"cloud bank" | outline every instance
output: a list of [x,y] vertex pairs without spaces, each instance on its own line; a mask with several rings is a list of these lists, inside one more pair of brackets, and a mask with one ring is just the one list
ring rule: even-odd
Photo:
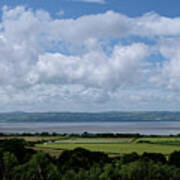
[[112,11],[108,11],[104,13],[82,16],[75,19],[53,19],[48,12],[41,10],[34,11],[21,6],[11,9],[4,6],[0,26],[0,89],[1,111],[15,110],[36,111],[87,111],[118,110],[169,109],[176,110],[180,105],[179,86],[180,74],[180,18],[170,18],[161,16],[153,12],[134,18]]

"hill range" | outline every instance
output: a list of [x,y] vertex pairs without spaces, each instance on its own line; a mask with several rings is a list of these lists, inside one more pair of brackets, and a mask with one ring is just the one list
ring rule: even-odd
[[84,113],[76,112],[42,112],[44,113],[38,112],[29,113],[27,112],[16,112],[4,113],[0,113],[0,123],[5,122],[106,122],[127,121],[145,121],[145,120],[149,121],[160,120],[164,121],[169,120],[180,120],[180,112],[159,111],[153,111],[151,112],[104,112],[94,113],[82,112]]

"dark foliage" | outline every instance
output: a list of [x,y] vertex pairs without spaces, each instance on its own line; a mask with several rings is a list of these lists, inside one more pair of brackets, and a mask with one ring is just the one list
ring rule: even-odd
[[7,140],[1,140],[0,143],[0,148],[2,152],[9,152],[14,154],[20,163],[23,163],[27,161],[35,152],[31,149],[26,149],[25,146],[29,145],[29,143],[22,139],[9,139]]
[[134,152],[134,153],[124,155],[121,159],[122,159],[123,164],[124,164],[135,161],[139,160],[140,156],[138,154]]
[[70,168],[71,169],[75,170],[76,172],[80,170],[79,169],[83,168],[83,169],[87,170],[95,164],[103,165],[104,164],[109,162],[109,158],[108,158],[107,154],[105,154],[101,152],[93,152],[86,150],[82,148],[77,148],[77,149],[70,151],[64,151],[60,156],[58,159],[58,162],[61,169],[65,171]]
[[93,152],[80,148],[70,151],[64,151],[58,159],[53,158],[49,155],[45,153],[39,152],[35,152],[26,148],[26,141],[17,139],[10,140],[5,140],[0,142],[0,180],[69,180],[180,180],[180,152],[174,152],[169,156],[169,160],[167,161],[165,156],[159,153],[145,153],[141,156],[136,153],[132,153],[115,158],[109,158],[106,154],[98,152]]
[[167,161],[164,155],[160,153],[147,153],[145,152],[141,157],[141,159],[149,161],[150,160],[154,161],[155,162],[162,162],[160,163],[165,164]]
[[175,165],[175,166],[180,168],[180,151],[174,151],[176,152],[171,153],[169,159],[169,164],[174,165]]

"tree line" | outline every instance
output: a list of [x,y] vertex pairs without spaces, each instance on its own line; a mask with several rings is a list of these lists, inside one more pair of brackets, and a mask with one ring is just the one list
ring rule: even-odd
[[149,137],[180,137],[180,134],[162,135],[147,135],[136,133],[94,133],[84,132],[80,134],[76,133],[71,133],[69,134],[65,133],[61,133],[51,132],[53,133],[48,132],[44,132],[38,133],[40,132],[34,133],[27,133],[29,132],[21,133],[11,133],[13,134],[1,133],[0,131],[0,136],[5,137],[10,137],[8,136],[15,137],[21,137],[25,136],[30,137],[46,137],[51,136],[57,137],[55,136],[67,137],[71,138],[71,137],[88,138],[132,138]]
[[101,152],[92,152],[85,149],[79,148],[73,150],[69,150],[63,151],[61,155],[57,158],[53,157],[48,154],[30,149],[31,148],[26,148],[27,142],[23,140],[17,139],[11,139],[7,140],[0,140],[0,179],[3,180],[180,180],[180,152],[176,151],[170,154],[168,157],[160,153],[145,153],[141,155],[134,153],[124,155],[117,157],[110,157],[106,154]]

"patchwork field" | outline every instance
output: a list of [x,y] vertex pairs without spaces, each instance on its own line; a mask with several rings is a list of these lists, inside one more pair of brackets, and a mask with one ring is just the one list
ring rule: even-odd
[[34,147],[29,148],[32,149],[36,151],[39,151],[44,152],[50,154],[50,155],[55,157],[59,157],[59,156],[63,151],[63,150],[48,148]]
[[37,147],[54,149],[65,150],[71,150],[76,148],[79,147],[88,149],[92,151],[99,151],[112,154],[114,153],[119,154],[124,154],[134,152],[138,152],[136,153],[141,154],[145,152],[161,153],[165,154],[169,154],[174,151],[177,150],[179,150],[180,152],[180,146],[178,147],[166,145],[162,145],[146,144],[137,144],[131,143],[133,144],[41,144],[37,145]]
[[[130,138],[71,138],[66,140],[56,141],[55,143],[51,143],[37,144],[36,147],[43,148],[58,150],[71,150],[76,148],[79,147],[88,149],[92,151],[99,151],[111,154],[125,154],[133,152],[138,152],[136,153],[141,154],[145,152],[162,153],[166,155],[170,154],[171,153],[176,150],[180,151],[180,145],[172,145],[167,143],[170,142],[168,143],[176,142],[180,142],[180,138],[170,138],[172,137],[167,138],[163,138],[157,137],[159,138],[140,138],[136,139]],[[164,144],[161,143],[163,142]]]
[[5,139],[9,139],[16,138],[23,139],[27,141],[33,142],[36,144],[35,147],[32,147],[33,149],[43,151],[57,157],[61,154],[63,150],[71,150],[79,147],[88,149],[92,151],[99,151],[104,152],[110,154],[125,154],[133,152],[137,152],[139,154],[146,152],[162,153],[166,155],[170,154],[171,153],[176,150],[180,151],[180,137],[154,137],[132,138],[88,138],[74,137],[52,136],[43,136],[45,137],[39,136],[7,136],[3,137],[0,137],[0,140]]
[[46,137],[38,136],[0,136],[0,140],[7,139],[15,139],[13,138],[19,139],[23,139],[30,142],[45,141],[51,141],[63,139],[63,137],[61,136],[46,136],[48,137],[44,136]]
[[152,137],[154,138],[150,137],[146,137],[144,138],[140,138],[136,139],[136,141],[134,142],[139,143],[144,143],[142,142],[147,143],[157,144],[168,145],[175,145],[180,146],[180,137]]
[[57,141],[56,140],[56,144],[110,144],[125,143],[129,143],[133,141],[135,139],[133,138],[70,138],[68,139],[61,139]]

